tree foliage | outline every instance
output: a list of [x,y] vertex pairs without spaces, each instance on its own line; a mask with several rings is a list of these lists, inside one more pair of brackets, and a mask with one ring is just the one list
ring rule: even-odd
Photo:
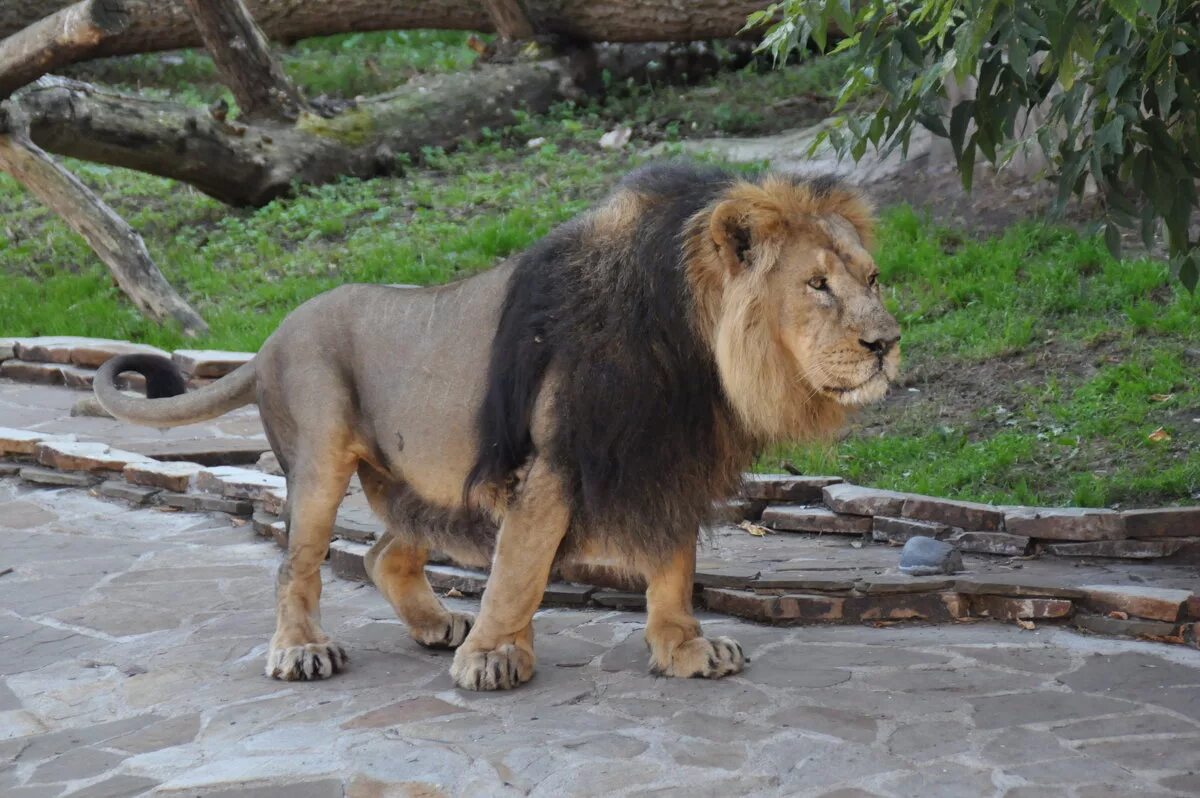
[[[1200,177],[1200,3],[1190,0],[792,0],[783,0],[750,17],[748,27],[767,26],[761,46],[778,60],[813,43],[820,51],[851,52],[854,66],[839,95],[840,122],[826,133],[829,143],[858,159],[868,146],[906,148],[916,124],[949,139],[965,188],[969,188],[978,153],[995,165],[1003,165],[1019,147],[1039,147],[1051,165],[1057,182],[1057,210],[1073,195],[1082,195],[1090,177],[1105,200],[1105,239],[1115,256],[1120,252],[1119,227],[1138,230],[1149,248],[1164,225],[1173,267],[1189,290],[1195,290],[1200,264],[1199,242],[1189,236],[1189,221],[1198,204],[1196,182]],[[946,108],[946,83],[975,78],[976,97]],[[1041,105],[1041,116],[1026,124],[1027,112]],[[832,46],[828,40],[833,29],[847,34]]]

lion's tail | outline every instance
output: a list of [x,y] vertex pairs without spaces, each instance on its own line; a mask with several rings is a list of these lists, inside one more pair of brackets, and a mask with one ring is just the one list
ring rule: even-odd
[[[94,378],[94,391],[99,404],[116,418],[133,423],[160,428],[178,426],[212,419],[255,400],[256,372],[254,359],[245,364],[216,382],[187,394],[186,384],[179,369],[170,359],[157,355],[134,354],[114,357],[103,364]],[[147,389],[146,398],[128,396],[115,387],[118,374],[130,371],[145,376]]]

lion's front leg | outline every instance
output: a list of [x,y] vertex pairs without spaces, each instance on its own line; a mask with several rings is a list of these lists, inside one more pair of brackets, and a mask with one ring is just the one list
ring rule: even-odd
[[700,624],[692,615],[692,597],[695,563],[695,545],[688,545],[663,565],[647,572],[647,618],[646,638],[651,654],[651,672],[663,676],[718,678],[743,671],[745,659],[741,646],[729,637],[707,638],[702,636]]
[[452,678],[459,687],[474,690],[510,689],[533,678],[535,664],[532,619],[541,601],[556,553],[569,525],[569,508],[561,481],[542,460],[537,460],[533,465],[501,525],[490,575],[477,621],[455,655],[451,670]]

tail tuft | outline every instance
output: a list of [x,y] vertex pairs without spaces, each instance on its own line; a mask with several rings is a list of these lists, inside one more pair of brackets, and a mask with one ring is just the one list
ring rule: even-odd
[[110,372],[114,377],[123,372],[135,372],[140,374],[146,379],[146,398],[151,399],[167,398],[181,395],[186,392],[186,383],[178,366],[171,360],[159,355],[130,354],[117,356],[113,361]]

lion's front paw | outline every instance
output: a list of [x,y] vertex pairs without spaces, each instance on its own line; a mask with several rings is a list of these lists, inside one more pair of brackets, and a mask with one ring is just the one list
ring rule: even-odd
[[458,648],[451,669],[451,677],[459,687],[476,691],[487,690],[510,689],[530,680],[533,676],[535,660],[533,653],[511,643],[506,643],[490,650],[473,650]]
[[680,645],[671,652],[669,664],[664,667],[656,663],[652,664],[651,671],[657,675],[674,677],[719,678],[740,672],[744,669],[745,658],[741,646],[731,638],[721,637],[710,639],[695,637]]
[[445,622],[423,629],[411,629],[410,634],[416,642],[423,646],[435,649],[456,649],[463,643],[475,622],[475,616],[469,613],[449,612]]
[[344,649],[341,645],[331,641],[326,643],[312,643],[296,646],[271,648],[268,654],[265,672],[267,676],[286,681],[326,679],[345,669],[348,658]]

